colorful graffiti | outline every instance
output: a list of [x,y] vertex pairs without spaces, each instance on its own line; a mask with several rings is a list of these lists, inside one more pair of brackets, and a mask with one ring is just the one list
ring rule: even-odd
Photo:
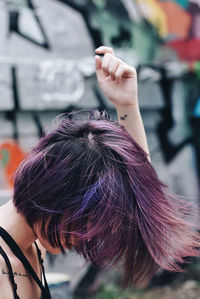
[[[136,62],[140,63],[143,62],[148,63],[150,62],[161,63],[167,60],[178,60],[190,62],[194,62],[200,60],[200,0],[174,0],[170,1],[164,0],[130,0],[112,1],[101,0],[90,2],[94,3],[90,5],[92,23],[97,25],[100,29],[101,34],[106,42],[117,47],[121,47],[126,48],[130,47],[135,50]],[[120,12],[120,18],[116,19],[116,11]],[[66,0],[66,3],[71,2]]]
[[[147,0],[6,0],[0,1],[0,26],[1,30],[0,41],[0,64],[1,68],[0,79],[0,91],[1,95],[0,106],[0,190],[12,188],[12,174],[27,152],[43,134],[44,125],[49,124],[56,114],[74,109],[95,108],[110,110],[114,116],[114,110],[100,92],[96,83],[93,60],[95,47],[104,44],[114,47],[117,54],[138,68],[140,106],[148,136],[153,163],[166,182],[173,186],[175,190],[197,199],[196,165],[197,163],[200,184],[200,142],[199,138],[200,116],[200,91],[198,86],[200,78],[200,51],[199,47],[200,39],[200,0],[179,0],[175,1]],[[92,282],[95,278],[97,269],[90,268],[89,274]],[[196,164],[191,165],[192,155],[197,155]],[[168,170],[173,167],[173,174],[168,176]],[[195,154],[190,149],[195,148]],[[86,283],[83,278],[82,284]]]
[[[92,57],[93,49],[102,43],[113,46],[126,59],[130,58],[130,62],[138,67],[139,78],[143,86],[142,80],[150,80],[155,82],[149,85],[148,95],[152,93],[151,89],[156,86],[160,99],[155,98],[154,108],[163,116],[157,130],[165,160],[169,163],[177,154],[191,139],[186,138],[179,145],[173,146],[168,136],[170,130],[176,128],[176,120],[173,120],[173,98],[172,93],[174,81],[178,78],[183,80],[191,68],[200,77],[200,69],[198,60],[191,66],[193,59],[197,59],[200,52],[196,44],[200,43],[199,32],[200,2],[196,1],[179,0],[175,1],[147,0],[94,0],[90,1],[84,0],[45,0],[39,3],[35,0],[8,0],[1,3],[1,12],[2,28],[6,27],[7,33],[2,41],[3,46],[0,51],[0,57],[7,74],[0,84],[3,101],[6,107],[3,108],[7,119],[13,123],[12,137],[17,141],[21,135],[18,124],[18,113],[32,112],[27,122],[33,123],[36,128],[36,134],[39,138],[43,133],[43,119],[38,115],[38,111],[55,111],[59,112],[90,107],[95,108],[112,109],[104,99],[98,89],[94,76],[94,67],[88,59],[83,64],[79,56],[84,60],[87,52]],[[200,94],[196,86],[197,92],[192,100],[190,94],[188,119]],[[80,36],[79,31],[86,25],[82,34],[81,53],[78,49]],[[141,79],[144,72],[152,74],[145,79]],[[57,27],[52,22],[57,16],[59,20]],[[76,19],[78,31],[73,30],[77,26],[70,26]],[[162,107],[157,106],[156,101],[162,102]],[[187,63],[180,63],[180,59],[186,59]],[[141,96],[141,106],[144,99]],[[157,74],[154,79],[152,73]],[[170,60],[173,64],[167,65]],[[68,60],[68,56],[74,59]],[[64,36],[67,42],[63,41]],[[145,107],[150,108],[151,104]],[[177,75],[177,65],[179,69]]]
[[13,187],[13,184],[12,175],[21,161],[25,158],[26,155],[24,151],[20,148],[19,144],[12,140],[10,141],[4,141],[4,142],[0,144],[0,166],[3,168],[6,179],[8,186]]
[[168,46],[175,51],[177,55],[180,60],[193,62],[200,59],[200,1],[177,0],[171,1],[141,0],[137,0],[140,6],[144,16],[156,27],[159,35],[165,42],[166,46]]

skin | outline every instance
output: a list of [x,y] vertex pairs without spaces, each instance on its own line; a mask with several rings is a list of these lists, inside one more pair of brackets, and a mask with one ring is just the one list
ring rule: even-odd
[[[32,230],[28,225],[23,217],[17,213],[12,201],[11,199],[9,202],[4,205],[0,207],[0,225],[7,230],[7,231],[13,238],[19,246],[29,261],[39,278],[41,278],[41,270],[39,262],[37,256],[35,245],[33,244],[37,237]],[[11,263],[14,272],[20,273],[24,276],[15,275],[15,281],[18,287],[18,295],[23,299],[28,298],[40,298],[41,294],[40,290],[36,284],[30,276],[25,276],[29,274],[23,266],[19,261],[14,255],[10,249],[3,240],[4,239],[0,238],[0,244],[3,249],[6,253]],[[8,269],[4,260],[0,254],[0,281],[1,299],[9,299],[13,298],[13,292],[9,278],[4,272],[8,272]]]
[[[143,149],[147,152],[149,160],[150,159],[146,136],[142,120],[139,109],[137,91],[137,75],[136,70],[115,56],[114,52],[111,48],[102,46],[96,50],[96,54],[104,54],[103,60],[99,56],[95,56],[97,79],[100,87],[109,100],[114,104],[118,115],[118,121],[126,128],[129,133]],[[48,242],[41,237],[39,224],[36,224],[33,229],[28,225],[24,217],[18,214],[13,204],[12,199],[7,203],[0,207],[0,224],[13,238],[19,246],[31,264],[37,275],[41,278],[41,268],[38,259],[34,242],[37,241],[44,257],[46,250],[53,254],[57,254],[61,251],[57,248],[52,248]],[[18,294],[21,299],[39,299],[41,295],[40,289],[29,275],[23,266],[13,254],[0,236],[0,244],[9,257],[13,270],[15,276],[15,280],[18,286]],[[4,260],[0,254],[0,281],[1,299],[13,299],[13,291],[8,276],[8,270]],[[73,243],[73,238],[70,242]]]
[[151,161],[149,151],[146,135],[144,128],[143,123],[140,112],[138,98],[138,94],[137,73],[135,68],[127,64],[123,61],[116,57],[112,48],[103,46],[95,50],[96,54],[104,54],[102,61],[99,56],[95,56],[96,66],[96,70],[97,78],[99,85],[104,93],[107,97],[114,105],[117,112],[118,118],[118,122],[123,125],[136,142],[140,145],[147,154],[149,161]]

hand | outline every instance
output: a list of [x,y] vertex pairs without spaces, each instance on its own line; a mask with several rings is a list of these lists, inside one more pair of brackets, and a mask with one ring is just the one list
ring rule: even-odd
[[125,107],[131,106],[138,105],[137,86],[137,74],[135,68],[130,66],[115,56],[113,49],[109,47],[101,46],[94,51],[98,54],[104,54],[103,59],[96,55],[95,57],[96,65],[96,69],[97,79],[100,87],[104,93],[108,98],[116,106],[127,106]]

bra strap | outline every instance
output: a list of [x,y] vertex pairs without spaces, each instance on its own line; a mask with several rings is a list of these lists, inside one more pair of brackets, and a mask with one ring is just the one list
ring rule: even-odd
[[6,230],[4,230],[0,225],[0,234],[4,240],[10,248],[15,255],[21,262],[29,273],[33,278],[38,285],[42,291],[44,291],[44,287],[41,282],[31,265],[21,250],[12,237],[8,234]]
[[9,273],[8,273],[11,284],[13,289],[14,295],[14,299],[20,299],[17,293],[17,284],[15,282],[14,277],[13,270],[7,255],[1,246],[0,247],[0,253],[4,259],[8,268]]
[[45,274],[44,265],[44,261],[41,254],[41,251],[38,246],[37,242],[34,242],[34,243],[36,247],[37,252],[39,261],[40,261],[41,266],[44,280],[45,285],[45,289],[48,294],[50,297],[51,299],[51,297],[48,285]]

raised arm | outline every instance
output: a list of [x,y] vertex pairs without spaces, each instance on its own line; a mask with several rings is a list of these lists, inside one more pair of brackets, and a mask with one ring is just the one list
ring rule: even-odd
[[95,50],[97,54],[104,54],[102,61],[99,56],[95,56],[96,64],[96,72],[99,85],[104,93],[107,97],[115,106],[117,112],[118,118],[118,122],[123,125],[136,142],[139,144],[148,155],[149,162],[151,161],[147,142],[146,134],[144,129],[143,122],[141,116],[138,102],[137,81],[137,74],[135,68],[130,66],[115,56],[113,49],[109,47],[102,46]]

